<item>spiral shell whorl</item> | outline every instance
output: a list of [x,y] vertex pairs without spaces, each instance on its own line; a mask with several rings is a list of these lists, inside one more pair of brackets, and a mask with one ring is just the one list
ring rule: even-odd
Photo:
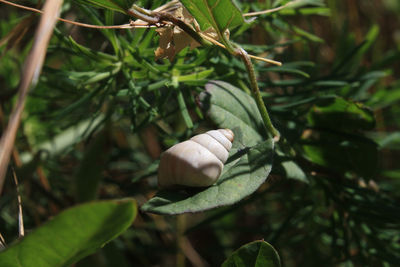
[[229,155],[229,151],[232,147],[233,133],[229,130],[232,134],[232,135],[224,129],[216,130],[209,131],[203,134],[197,135],[189,139],[201,145],[207,149],[219,159],[223,163],[225,163]]
[[160,187],[169,187],[175,185],[181,185],[195,187],[209,186],[215,183],[222,171],[223,165],[227,160],[234,136],[233,132],[228,129],[220,129],[206,132],[206,133],[197,135],[186,141],[175,145],[163,153],[159,166],[158,177],[158,183]]

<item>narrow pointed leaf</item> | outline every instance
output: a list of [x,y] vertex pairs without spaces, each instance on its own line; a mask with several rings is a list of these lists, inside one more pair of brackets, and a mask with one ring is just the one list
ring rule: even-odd
[[86,2],[88,2],[96,6],[99,6],[104,8],[109,9],[123,13],[126,13],[126,9],[127,11],[132,5],[135,1],[133,0],[89,0]]

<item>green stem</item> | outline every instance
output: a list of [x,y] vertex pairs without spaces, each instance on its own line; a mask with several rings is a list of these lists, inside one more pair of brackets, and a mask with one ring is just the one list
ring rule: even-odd
[[239,47],[238,46],[239,51],[238,55],[240,55],[246,67],[249,76],[251,87],[253,91],[253,95],[262,118],[265,126],[267,130],[274,138],[275,139],[279,140],[280,135],[279,133],[275,128],[272,123],[267,110],[263,101],[258,85],[253,65],[250,58],[247,53],[243,48]]
[[235,51],[234,47],[233,47],[231,42],[225,34],[224,32],[221,32],[217,30],[217,32],[221,41],[225,46],[228,51],[232,54],[234,55],[236,54]]

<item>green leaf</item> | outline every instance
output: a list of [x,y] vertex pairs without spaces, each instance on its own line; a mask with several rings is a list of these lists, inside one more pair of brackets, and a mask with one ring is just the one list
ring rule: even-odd
[[67,39],[70,46],[75,52],[85,56],[91,59],[92,60],[106,63],[115,62],[118,60],[115,56],[109,54],[94,50],[77,43],[72,37],[73,36],[69,36]]
[[199,23],[201,29],[205,30],[211,27],[218,31],[222,33],[227,29],[235,27],[240,25],[245,22],[241,12],[235,4],[230,0],[181,0],[182,3]]
[[309,181],[306,175],[302,169],[301,169],[297,163],[291,160],[281,161],[281,166],[287,178],[297,180],[301,182],[308,183],[309,183]]
[[381,149],[382,148],[394,150],[399,150],[400,148],[400,132],[394,132],[390,133],[384,134],[384,137],[377,141]]
[[346,172],[350,171],[367,178],[373,178],[377,171],[378,155],[377,144],[367,138],[361,136],[323,131],[311,131],[306,135],[310,135],[302,141],[303,156],[310,161],[317,164],[328,168],[336,172]]
[[86,2],[88,2],[96,6],[99,6],[104,8],[109,9],[120,12],[126,14],[126,10],[128,10],[132,5],[135,1],[133,0],[89,0]]
[[272,20],[272,24],[282,31],[287,31],[296,33],[297,35],[307,39],[314,42],[320,42],[320,43],[324,42],[324,40],[317,36],[298,27],[292,24],[288,25],[285,21],[280,18],[277,17]]
[[[348,71],[354,71],[362,65],[360,63],[365,54],[372,46],[377,39],[378,38],[380,29],[378,25],[373,25],[370,29],[366,36],[364,41],[342,56],[338,57],[339,61],[335,65],[333,68],[333,73],[339,72],[344,73]],[[348,43],[343,51],[349,51],[349,45]]]
[[381,109],[387,107],[396,103],[396,102],[400,102],[400,87],[398,88],[393,88],[388,90],[388,89],[381,88],[375,93],[374,94],[371,99],[369,99],[367,104],[372,106],[375,109]]
[[102,174],[105,169],[110,153],[109,142],[109,133],[106,129],[97,134],[97,135],[92,142],[87,148],[74,176],[74,190],[75,196],[77,201],[82,202],[93,200],[96,198],[99,184],[103,176]]
[[[273,140],[268,140],[253,147],[240,149],[232,149],[228,160],[221,175],[216,184],[199,192],[194,192],[189,190],[183,191],[161,191],[157,193],[155,197],[146,202],[141,208],[143,211],[161,214],[175,215],[190,212],[199,212],[226,205],[231,205],[237,202],[256,191],[261,184],[265,181],[272,167],[273,145]],[[241,142],[237,137],[234,146]],[[237,136],[237,131],[234,135]]]
[[313,8],[303,8],[295,10],[296,9],[284,9],[280,11],[279,12],[280,15],[288,16],[291,15],[300,15],[298,14],[305,16],[310,15],[329,16],[331,15],[331,12],[329,8],[319,7],[315,8],[311,7]]
[[95,202],[73,207],[64,211],[37,229],[30,233],[19,242],[11,246],[0,254],[0,266],[15,267],[46,267],[69,266],[100,248],[126,230],[132,223],[136,215],[136,202],[132,199],[127,199],[123,200],[118,200]]
[[295,26],[292,25],[291,27],[294,32],[298,34],[298,35],[303,37],[311,41],[316,42],[323,43],[324,41],[323,39],[311,33],[304,30],[299,27]]
[[251,97],[239,89],[225,82],[219,81],[211,81],[206,86],[206,91],[200,94],[199,98],[199,102],[210,118],[221,128],[228,128],[233,130],[235,134],[235,139],[228,161],[225,165],[223,172],[221,176],[215,185],[200,191],[182,191],[178,192],[166,191],[159,191],[156,196],[143,205],[141,210],[161,214],[179,214],[187,212],[197,212],[206,210],[221,206],[234,204],[255,191],[266,179],[272,167],[273,142],[265,133],[262,124],[262,120],[255,103]]
[[309,181],[306,175],[300,166],[296,163],[294,158],[290,157],[289,158],[287,154],[288,153],[282,152],[286,150],[278,143],[275,149],[276,157],[275,155],[274,163],[274,167],[272,171],[274,173],[278,173],[278,175],[280,175],[289,179],[293,179],[304,183],[309,183]]
[[190,74],[185,75],[181,75],[177,77],[177,81],[182,82],[187,82],[194,81],[205,80],[207,77],[215,72],[214,68],[213,68],[197,72]]
[[309,112],[307,116],[310,126],[349,132],[356,130],[369,130],[375,127],[375,121],[373,112],[367,107],[360,103],[354,103],[338,97],[333,98],[322,99],[315,104]]
[[[295,0],[297,1],[292,1],[287,9],[295,9],[300,8],[304,6],[310,6],[308,5],[318,6],[322,7],[326,5],[325,4],[323,0]],[[281,0],[280,2],[282,2]],[[284,8],[283,10],[285,10]]]
[[[104,120],[104,115],[100,114],[99,116],[93,118],[89,118],[86,120],[76,124],[71,127],[66,129],[61,133],[56,136],[52,139],[42,143],[36,145],[32,147],[32,152],[37,153],[40,151],[44,151],[50,158],[54,157],[63,152],[69,147],[83,140],[98,127],[99,127]],[[26,162],[31,161],[33,156],[29,153],[25,152],[26,153],[21,153],[21,161]]]
[[177,90],[177,101],[179,106],[180,112],[186,125],[189,129],[192,129],[193,127],[193,122],[191,118],[185,102],[182,91],[180,88],[176,88]]
[[250,266],[261,267],[280,267],[281,265],[279,256],[276,250],[268,243],[264,241],[255,241],[245,245],[241,247],[230,255],[222,265],[222,267],[246,267]]
[[396,169],[394,170],[386,170],[382,172],[382,175],[386,177],[388,177],[394,179],[400,179],[400,169]]
[[222,128],[228,128],[232,129],[236,128],[240,128],[243,133],[243,144],[246,146],[253,146],[259,142],[268,138],[263,126],[262,120],[254,99],[243,91],[225,82],[219,81],[210,81],[206,86],[206,91],[199,95],[200,104],[207,112],[207,114],[216,124]]
[[333,80],[322,80],[314,82],[313,81],[312,85],[322,87],[341,87],[348,86],[349,84],[349,83],[345,81]]
[[282,73],[292,74],[296,74],[300,76],[302,76],[306,78],[310,78],[310,75],[307,73],[295,68],[286,66],[283,66],[279,67],[275,67],[259,68],[260,70],[273,72]]

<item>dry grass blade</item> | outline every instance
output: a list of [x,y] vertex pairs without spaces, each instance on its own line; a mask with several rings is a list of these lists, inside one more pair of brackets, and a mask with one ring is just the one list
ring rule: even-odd
[[6,243],[4,238],[0,232],[0,251],[1,251],[6,248]]
[[15,185],[16,185],[17,196],[18,206],[18,214],[19,232],[19,237],[23,237],[25,235],[24,230],[23,216],[22,207],[22,203],[21,196],[20,194],[18,181],[14,168],[12,168],[13,176]]
[[[270,59],[260,57],[252,55],[249,55],[249,57],[254,59],[279,66],[282,66],[282,64],[281,62]],[[200,33],[201,36],[205,39],[216,45],[221,47],[225,49],[226,49],[225,45],[222,44],[212,38],[211,38],[204,34]]]
[[13,148],[22,113],[23,112],[27,95],[30,88],[36,85],[44,60],[48,44],[62,4],[62,0],[47,0],[43,9],[43,16],[42,16],[37,30],[32,48],[25,62],[21,80],[18,91],[19,91],[19,96],[12,112],[10,116],[8,125],[3,134],[0,141],[0,195],[3,188],[5,177],[9,162],[11,153]]

